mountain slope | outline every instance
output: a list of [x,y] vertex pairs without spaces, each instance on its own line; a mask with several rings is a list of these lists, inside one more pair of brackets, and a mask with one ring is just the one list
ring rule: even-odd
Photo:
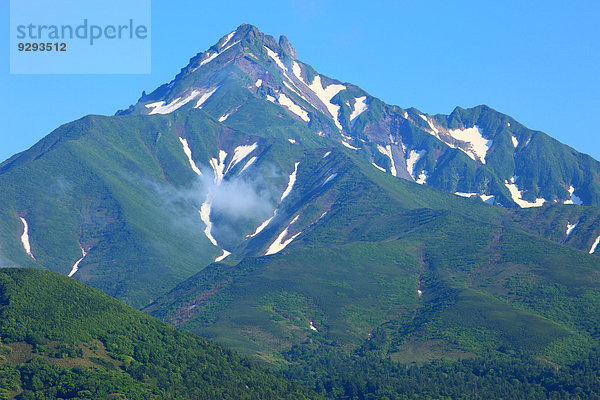
[[[3,264],[40,267],[72,276],[136,307],[143,307],[216,260],[239,261],[242,257],[270,254],[298,239],[297,235],[317,222],[324,223],[332,205],[343,208],[353,189],[338,192],[334,183],[354,168],[365,172],[360,184],[381,187],[372,197],[401,193],[401,205],[385,205],[390,213],[396,207],[450,209],[483,221],[502,219],[507,223],[561,242],[567,226],[586,213],[589,230],[575,229],[565,243],[590,252],[600,232],[596,214],[573,205],[549,228],[540,216],[546,212],[517,214],[517,222],[511,213],[456,200],[401,182],[414,180],[464,196],[470,196],[509,207],[554,201],[596,204],[598,163],[538,132],[530,131],[510,118],[483,106],[468,110],[457,109],[449,116],[429,116],[417,110],[387,105],[356,86],[325,77],[300,60],[287,38],[276,40],[249,25],[242,25],[208,50],[195,56],[173,81],[142,97],[136,104],[112,117],[89,116],[62,126],[28,150],[0,164],[0,202],[0,240]],[[301,210],[304,219],[292,222]],[[354,192],[365,194],[356,183]]]
[[[549,358],[555,362],[576,358],[573,349],[590,349],[596,344],[598,328],[593,316],[598,305],[598,258],[518,230],[466,218],[450,211],[419,209],[401,211],[393,217],[378,218],[379,207],[368,208],[365,216],[352,213],[350,206],[339,219],[333,211],[305,232],[277,256],[246,259],[235,265],[214,264],[186,281],[145,309],[152,315],[185,329],[216,339],[242,350],[270,359],[311,337],[318,336],[352,349],[378,339],[371,336],[383,329],[395,344],[385,350],[385,354],[400,354],[430,341],[442,341],[445,348],[468,354],[482,356],[509,349],[512,353]],[[562,347],[563,342],[578,345]],[[357,223],[348,226],[348,218]]]
[[[451,211],[420,208],[390,212],[398,203],[386,198],[380,203],[369,204],[360,215],[349,204],[340,215],[332,211],[276,255],[248,258],[236,264],[213,264],[184,282],[143,310],[183,330],[201,334],[267,363],[330,397],[388,395],[395,399],[410,394],[435,398],[500,398],[515,397],[548,398],[557,389],[567,396],[585,393],[592,397],[599,392],[593,383],[597,376],[599,331],[596,311],[600,305],[599,268],[597,257],[492,221],[485,223]],[[486,207],[475,200],[455,199],[474,207]],[[445,380],[455,372],[457,380]],[[573,207],[555,206],[567,210]]]
[[157,399],[176,398],[294,398],[305,399],[318,397],[273,375],[220,347],[192,335],[179,333],[172,328],[78,282],[57,274],[29,269],[5,269],[0,272],[0,331],[2,356],[1,361],[0,395],[20,394],[19,398],[99,398]]

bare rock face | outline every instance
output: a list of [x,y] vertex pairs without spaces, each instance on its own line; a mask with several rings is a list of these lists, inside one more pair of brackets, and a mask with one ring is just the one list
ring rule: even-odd
[[295,50],[289,41],[286,36],[282,35],[279,40],[279,45],[284,53],[293,59],[297,59],[297,54]]

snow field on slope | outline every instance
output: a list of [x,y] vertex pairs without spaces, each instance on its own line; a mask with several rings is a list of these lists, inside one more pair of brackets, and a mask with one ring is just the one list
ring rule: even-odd
[[191,149],[189,147],[187,140],[183,138],[179,137],[180,142],[182,143],[183,149],[184,152],[192,169],[196,174],[201,176],[202,174],[200,170],[195,163],[192,157]]
[[23,227],[23,232],[20,238],[24,249],[29,256],[33,259],[35,260],[35,258],[31,251],[31,248],[29,236],[29,227],[27,222],[24,217],[19,217],[22,223]]
[[391,166],[390,171],[393,176],[397,176],[396,167],[395,169],[395,164],[391,148],[391,145],[387,145],[384,147],[378,144],[377,147],[378,151],[389,158],[391,162]]
[[542,198],[538,198],[533,202],[529,202],[523,199],[522,195],[525,191],[520,191],[518,187],[515,182],[517,178],[513,176],[510,182],[505,180],[505,185],[508,189],[514,202],[522,208],[539,207],[543,205],[546,200]]
[[362,97],[355,98],[354,107],[354,108],[350,116],[350,121],[352,124],[357,117],[368,109],[368,106],[366,102],[366,96],[360,96]]
[[146,108],[151,108],[150,115],[157,114],[168,114],[175,111],[186,104],[193,100],[201,94],[201,91],[194,89],[187,96],[183,98],[179,97],[175,99],[170,103],[165,105],[164,101],[160,102],[157,102],[145,105]]
[[414,168],[417,162],[426,154],[426,150],[414,151],[416,150],[411,150],[409,153],[407,159],[406,157],[407,170],[410,176],[414,178],[416,181],[417,177],[414,174]]
[[294,239],[303,232],[299,232],[289,238],[285,239],[288,235],[288,231],[291,226],[298,220],[299,216],[298,214],[280,234],[275,240],[268,248],[265,255],[270,255],[275,254],[279,252],[289,245]]
[[68,273],[68,277],[72,277],[78,270],[79,269],[79,265],[87,255],[86,251],[80,246],[81,251],[82,253],[82,257],[77,260],[72,267],[72,268],[69,274]]

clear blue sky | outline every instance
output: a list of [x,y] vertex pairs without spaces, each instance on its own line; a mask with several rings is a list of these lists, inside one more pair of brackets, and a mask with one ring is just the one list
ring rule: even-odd
[[316,0],[238,1],[180,1],[152,0],[152,73],[148,75],[9,75],[8,34],[9,0],[0,0],[0,16],[5,27],[0,38],[0,50],[5,57],[0,66],[0,161],[26,149],[60,125],[88,114],[111,114],[135,102],[143,90],[150,91],[173,78],[194,54],[206,49],[242,23],[251,23],[264,32],[277,37],[284,33],[296,48],[299,58],[323,74],[355,84],[388,103],[407,107],[414,106],[427,113],[450,113],[457,104],[464,107],[486,104],[515,118],[530,128],[541,130],[581,151],[600,159],[600,142],[597,121],[600,114],[600,22],[600,1],[425,1],[320,1]]

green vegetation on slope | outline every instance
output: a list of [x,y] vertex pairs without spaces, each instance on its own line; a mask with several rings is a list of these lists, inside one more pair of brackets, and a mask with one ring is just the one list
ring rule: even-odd
[[[214,339],[265,362],[322,393],[338,398],[404,398],[415,393],[433,398],[456,397],[473,398],[479,389],[483,398],[505,398],[528,392],[531,397],[597,395],[599,390],[589,381],[598,362],[599,326],[595,311],[600,307],[598,258],[524,231],[523,214],[444,194],[435,190],[398,180],[334,151],[324,167],[340,173],[327,192],[331,197],[328,214],[308,229],[283,251],[273,256],[247,258],[234,265],[212,264],[144,310],[179,327]],[[290,201],[303,197],[305,188],[310,194],[312,174],[300,175]],[[465,379],[448,378],[451,370]],[[300,207],[287,214],[302,214]],[[554,206],[569,213],[568,206]]]
[[2,269],[0,273],[0,334],[2,341],[0,348],[0,399],[16,395],[18,399],[62,398],[67,399],[101,398],[156,399],[182,399],[195,398],[218,399],[305,399],[318,397],[232,353],[193,335],[177,332],[171,327],[125,305],[81,283],[58,274],[30,269]]

